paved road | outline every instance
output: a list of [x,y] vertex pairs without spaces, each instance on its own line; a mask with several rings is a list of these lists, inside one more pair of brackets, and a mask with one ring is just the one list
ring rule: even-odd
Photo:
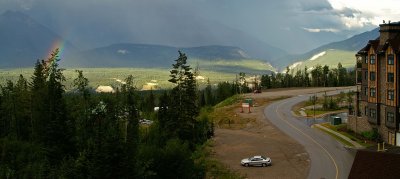
[[[300,121],[292,114],[291,110],[294,105],[302,101],[308,100],[310,95],[299,95],[301,96],[293,97],[288,99],[275,102],[265,108],[264,113],[267,119],[277,127],[304,146],[310,157],[311,161],[311,165],[308,178],[313,179],[318,179],[322,178],[329,179],[344,179],[348,177],[352,164],[354,160],[355,152],[347,149],[340,143],[331,137],[317,129],[311,128]],[[337,91],[333,93],[339,92]]]

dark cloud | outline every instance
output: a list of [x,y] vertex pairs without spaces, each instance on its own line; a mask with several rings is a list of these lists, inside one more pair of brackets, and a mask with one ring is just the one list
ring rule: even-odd
[[[91,48],[121,42],[148,43],[178,46],[192,46],[216,44],[229,45],[238,45],[242,38],[253,38],[295,53],[303,52],[329,42],[340,40],[366,29],[349,30],[336,32],[312,33],[305,31],[304,28],[313,29],[345,29],[340,16],[353,17],[358,11],[351,9],[345,9],[339,12],[334,10],[327,0],[283,0],[277,1],[255,0],[248,1],[238,0],[111,0],[0,0],[0,13],[8,9],[21,10],[83,48]],[[241,37],[233,41],[235,35]]]
[[302,11],[328,11],[333,9],[330,3],[326,1],[316,0],[308,0],[306,1],[299,1],[301,8]]

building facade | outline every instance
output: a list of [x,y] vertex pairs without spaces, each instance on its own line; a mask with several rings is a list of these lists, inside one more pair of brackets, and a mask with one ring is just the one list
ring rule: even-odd
[[358,133],[365,131],[377,130],[384,142],[393,145],[400,145],[399,118],[399,114],[400,110],[399,105],[400,95],[399,90],[400,78],[400,65],[399,61],[400,43],[400,23],[380,24],[380,35],[377,39],[369,41],[356,55],[357,63],[356,62],[357,89],[355,115],[349,118],[349,127]]

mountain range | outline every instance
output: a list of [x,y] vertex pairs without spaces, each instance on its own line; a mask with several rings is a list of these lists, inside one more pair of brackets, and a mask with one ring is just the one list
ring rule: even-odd
[[355,61],[355,53],[362,48],[367,44],[369,40],[376,39],[379,35],[379,28],[375,28],[375,29],[356,35],[345,40],[331,43],[321,46],[308,52],[303,54],[297,55],[288,56],[280,60],[285,62],[280,64],[277,66],[279,69],[283,69],[287,66],[293,69],[295,68],[302,69],[306,66],[310,69],[312,67],[316,65],[327,65],[331,67],[335,67],[339,62],[345,67],[350,68],[354,67]]
[[179,55],[178,51],[185,53],[190,59],[215,60],[227,59],[231,60],[250,59],[249,55],[244,50],[237,47],[223,46],[208,46],[185,48],[181,48],[159,45],[120,43],[85,51],[76,54],[66,60],[64,64],[67,66],[76,67],[123,67],[127,66],[138,67],[169,67]]
[[48,56],[52,46],[58,41],[63,41],[66,49],[70,52],[76,51],[76,48],[62,37],[36,21],[23,13],[11,11],[8,11],[1,15],[0,16],[0,68],[33,66],[37,59],[42,59]]
[[346,40],[332,43],[324,45],[304,54],[296,55],[289,55],[283,50],[267,44],[245,34],[245,33],[231,29],[226,29],[227,33],[218,38],[232,39],[234,46],[224,45],[206,45],[198,47],[176,47],[164,45],[139,44],[131,43],[115,43],[111,45],[93,48],[88,50],[81,50],[59,34],[25,14],[20,12],[12,11],[8,11],[0,15],[0,68],[27,67],[33,66],[36,60],[46,58],[53,47],[59,42],[58,47],[62,49],[62,65],[80,67],[169,67],[178,56],[179,49],[193,59],[210,60],[227,60],[231,61],[247,59],[256,59],[263,60],[270,63],[276,67],[282,69],[290,64],[300,61],[305,61],[317,54],[329,50],[334,49],[340,51],[352,52],[361,48],[368,40],[376,38],[379,34],[377,29],[354,36]]
[[[245,59],[249,58],[268,59],[274,59],[285,55],[287,53],[282,50],[264,43],[239,31],[231,29],[226,29],[225,37],[218,37],[221,38],[233,39],[235,45],[240,43],[248,49],[233,46],[219,45],[208,45],[197,47],[174,47],[163,45],[137,44],[131,43],[116,43],[112,45],[85,50],[82,51],[66,39],[49,28],[23,13],[16,11],[8,11],[0,15],[0,53],[0,68],[25,67],[33,66],[36,60],[46,58],[56,42],[61,42],[62,54],[61,58],[64,63],[70,66],[125,66],[140,65],[140,67],[164,66],[166,63],[171,64],[168,60],[177,58],[177,51],[181,50],[193,58],[212,59]],[[98,32],[92,32],[99,34],[97,38],[109,38]],[[235,35],[239,38],[234,39]]]

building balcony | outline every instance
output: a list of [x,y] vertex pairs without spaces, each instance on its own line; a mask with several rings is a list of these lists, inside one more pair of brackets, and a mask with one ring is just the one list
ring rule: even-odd
[[385,126],[392,129],[396,129],[397,124],[396,126],[396,120],[392,122],[390,122],[386,121],[385,125],[387,125]]
[[362,62],[360,61],[359,60],[356,64],[356,69],[362,69]]
[[362,83],[362,78],[358,78],[357,76],[356,83],[357,85],[361,85]]
[[372,124],[379,125],[380,123],[379,119],[378,118],[378,117],[373,118],[369,116],[368,117],[368,122]]
[[359,68],[356,72],[356,83],[357,85],[361,85],[362,83],[363,78],[362,75],[362,70],[360,69]]
[[372,124],[379,125],[380,125],[380,109],[379,111],[380,107],[379,104],[373,103],[368,103],[368,115],[367,113],[368,118],[368,122]]

